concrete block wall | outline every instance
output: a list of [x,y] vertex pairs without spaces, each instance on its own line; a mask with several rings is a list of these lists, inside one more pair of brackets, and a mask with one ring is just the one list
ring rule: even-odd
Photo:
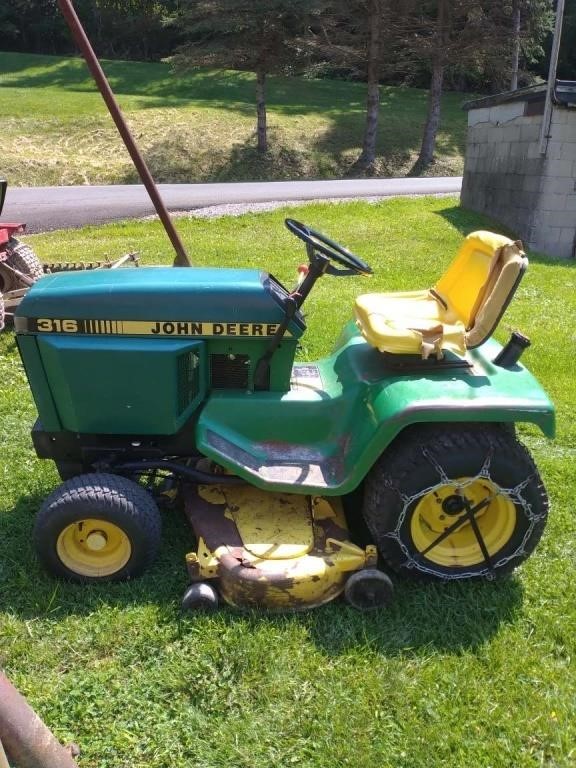
[[488,107],[473,108],[468,111],[468,134],[461,201],[463,206],[488,215],[510,228],[528,247],[559,257],[567,258],[576,257],[576,109],[554,107],[547,153],[542,156],[539,144],[542,115],[526,115],[526,101],[517,101]]

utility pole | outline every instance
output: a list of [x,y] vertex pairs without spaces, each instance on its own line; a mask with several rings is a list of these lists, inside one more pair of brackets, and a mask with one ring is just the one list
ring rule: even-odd
[[513,0],[512,11],[513,37],[512,73],[511,76],[510,90],[513,91],[518,88],[518,76],[520,52],[521,15],[520,0]]
[[563,21],[565,0],[558,0],[557,3],[555,28],[550,60],[544,112],[541,129],[540,138],[540,154],[545,155],[547,151],[552,112],[552,102],[556,79],[557,68]]

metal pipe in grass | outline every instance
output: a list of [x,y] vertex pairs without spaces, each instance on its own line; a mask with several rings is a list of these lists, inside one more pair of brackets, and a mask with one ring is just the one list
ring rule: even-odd
[[40,718],[2,672],[0,672],[0,742],[4,748],[11,762],[22,768],[79,768],[69,750],[61,745]]

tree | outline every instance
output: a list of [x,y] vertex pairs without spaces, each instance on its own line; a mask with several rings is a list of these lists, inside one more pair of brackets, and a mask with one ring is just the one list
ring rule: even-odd
[[576,2],[567,2],[565,10],[562,35],[559,58],[558,69],[558,76],[563,79],[567,79],[576,80]]
[[420,175],[429,167],[433,160],[437,134],[439,129],[444,78],[447,68],[455,65],[464,66],[483,57],[504,57],[508,47],[509,31],[508,21],[498,0],[425,0],[425,2],[415,2],[402,21],[399,29],[407,48],[415,58],[425,60],[430,69],[430,86],[427,112],[419,155],[410,175]]
[[315,14],[306,41],[320,60],[346,69],[351,76],[365,80],[367,85],[366,114],[361,152],[354,165],[354,169],[368,175],[375,171],[380,103],[380,84],[383,77],[391,75],[401,69],[405,61],[392,21],[402,5],[402,0],[336,0],[325,2],[317,1],[314,7]]
[[59,47],[65,28],[65,24],[59,13],[56,0],[2,0],[0,7],[0,22],[2,29],[2,49],[7,50],[18,50],[36,52],[54,53],[59,52]]
[[512,62],[511,67],[510,90],[516,90],[518,87],[518,79],[521,39],[521,0],[513,0],[512,5]]
[[[576,80],[576,0],[566,0],[564,14],[559,54],[557,75],[558,79]],[[544,55],[531,63],[528,68],[546,80],[548,76],[551,50],[553,38],[552,30],[554,26],[555,12],[550,12],[552,19],[542,45]],[[548,3],[549,8],[558,6],[556,2]]]
[[[178,0],[74,0],[74,6],[92,43],[99,55],[114,58],[143,59],[159,59],[173,50],[174,42],[168,38],[174,33],[162,27],[162,18],[176,6]],[[0,24],[3,32],[2,45],[3,49],[38,53],[67,54],[76,50],[56,0],[3,0],[0,4]]]
[[301,59],[296,41],[302,36],[308,16],[311,0],[184,0],[176,20],[187,41],[178,47],[172,61],[176,70],[184,70],[199,66],[226,68],[255,72],[256,76],[257,148],[260,153],[265,153],[268,147],[267,128],[266,87],[268,74],[297,71]]
[[511,0],[511,4],[505,5],[505,11],[510,15],[512,52],[510,70],[510,89],[514,90],[518,87],[519,77],[521,73],[520,62],[524,61],[527,65],[533,64],[543,57],[544,53],[542,45],[545,38],[552,28],[553,22],[552,4],[551,0]]
[[77,9],[93,38],[92,42],[100,54],[113,58],[148,60],[157,60],[170,53],[174,44],[174,32],[163,25],[165,15],[176,10],[178,0],[76,0]]

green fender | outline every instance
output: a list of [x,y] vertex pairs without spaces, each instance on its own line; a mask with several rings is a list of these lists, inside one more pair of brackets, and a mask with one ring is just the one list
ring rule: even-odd
[[318,362],[294,365],[292,385],[290,392],[218,393],[211,396],[201,412],[197,427],[197,446],[201,452],[258,487],[279,491],[341,495],[352,491],[360,484],[376,460],[406,426],[418,423],[448,422],[535,423],[549,438],[554,436],[554,408],[547,395],[532,374],[520,363],[506,370],[491,363],[502,347],[493,339],[469,353],[470,368],[438,367],[404,372],[390,366],[385,357],[366,343],[351,322],[345,329],[332,355]]

